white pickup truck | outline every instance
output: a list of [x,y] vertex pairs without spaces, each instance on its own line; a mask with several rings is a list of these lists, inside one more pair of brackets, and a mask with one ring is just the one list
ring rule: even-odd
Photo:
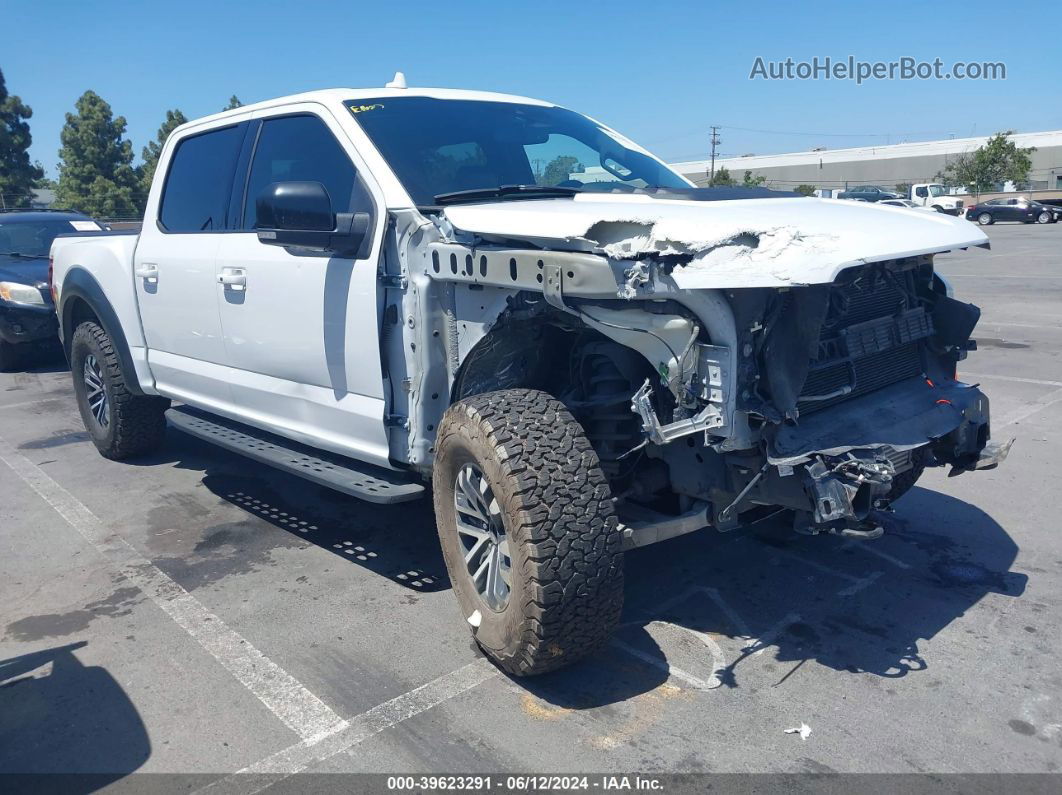
[[400,87],[319,91],[246,106],[180,126],[164,145],[139,235],[100,232],[59,237],[52,246],[52,289],[83,422],[101,453],[114,460],[144,454],[163,443],[167,424],[367,501],[398,502],[432,494],[441,543],[455,595],[478,643],[506,670],[522,675],[552,670],[584,655],[607,638],[621,615],[624,551],[709,526],[725,532],[774,512],[790,517],[795,531],[872,538],[883,532],[877,514],[912,486],[927,465],[949,465],[958,472],[995,466],[1007,450],[989,441],[988,399],[975,387],[956,380],[956,363],[971,349],[978,308],[955,300],[932,266],[934,253],[988,243],[977,226],[947,216],[905,214],[872,205],[750,190],[698,189],[627,138],[589,118],[546,102],[506,95]]
[[945,214],[956,216],[963,215],[964,202],[962,198],[948,194],[944,185],[939,183],[922,183],[911,185],[907,198],[920,206],[932,209]]

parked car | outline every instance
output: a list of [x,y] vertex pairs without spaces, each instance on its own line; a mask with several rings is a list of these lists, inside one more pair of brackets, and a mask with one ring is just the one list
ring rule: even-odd
[[13,209],[0,211],[0,370],[7,371],[30,361],[32,354],[58,342],[57,325],[52,297],[47,288],[49,250],[55,237],[64,232],[94,230],[100,228],[93,219],[80,213],[63,211]]
[[1062,208],[1054,207],[1030,200],[1025,197],[1015,197],[1013,198],[997,198],[971,206],[966,213],[966,219],[975,221],[981,225],[988,225],[1000,221],[1019,221],[1025,223],[1037,223],[1044,224],[1057,222],[1062,213]]
[[887,199],[896,199],[903,198],[901,195],[893,191],[889,191],[879,186],[866,185],[864,186],[853,187],[839,193],[836,198],[843,199],[859,199],[868,202],[876,202]]
[[[743,199],[696,187],[622,135],[578,113],[538,100],[482,92],[398,88],[318,91],[227,111],[177,127],[162,149],[140,234],[91,233],[57,238],[52,249],[58,312],[79,410],[92,440],[105,457],[125,460],[161,446],[167,424],[320,484],[377,503],[432,497],[442,550],[457,601],[477,643],[505,670],[522,675],[558,669],[606,641],[621,616],[625,551],[709,526],[725,531],[784,508],[797,532],[873,539],[884,531],[876,515],[911,488],[927,466],[949,464],[953,474],[997,465],[1008,449],[989,441],[988,400],[978,387],[955,380],[980,310],[955,299],[932,267],[934,253],[988,244],[985,234],[966,222],[868,205],[749,191]],[[602,171],[594,180],[554,183],[535,161],[559,156]]]
[[892,206],[928,212],[939,212],[938,210],[918,204],[911,200],[907,199],[886,199],[877,203],[883,206]]

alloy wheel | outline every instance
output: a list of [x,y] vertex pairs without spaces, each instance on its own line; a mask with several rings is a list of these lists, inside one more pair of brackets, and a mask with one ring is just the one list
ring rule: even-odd
[[491,609],[499,612],[504,610],[509,600],[512,583],[510,550],[499,504],[481,470],[474,463],[465,463],[457,473],[454,496],[457,529],[467,571],[478,594]]
[[106,428],[110,423],[109,410],[109,400],[105,386],[102,371],[96,356],[90,353],[85,360],[83,368],[83,378],[86,388],[86,401],[93,417],[101,428]]

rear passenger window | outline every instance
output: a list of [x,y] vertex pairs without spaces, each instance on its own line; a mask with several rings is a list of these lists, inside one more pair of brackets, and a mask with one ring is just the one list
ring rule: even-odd
[[253,230],[256,224],[256,198],[271,183],[289,181],[316,181],[324,185],[330,197],[333,211],[338,213],[364,210],[371,211],[371,201],[357,177],[353,164],[332,133],[320,118],[310,115],[298,115],[264,120],[259,136],[248,180],[242,229]]
[[164,188],[159,216],[162,226],[170,233],[189,233],[221,230],[225,228],[227,211],[234,171],[244,132],[244,125],[240,124],[182,139],[171,161]]

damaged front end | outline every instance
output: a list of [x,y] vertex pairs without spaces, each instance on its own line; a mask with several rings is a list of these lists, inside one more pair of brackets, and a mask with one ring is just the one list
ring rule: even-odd
[[871,538],[881,533],[875,516],[911,487],[925,467],[947,465],[953,474],[996,466],[1010,448],[991,443],[988,400],[978,388],[958,381],[957,366],[976,345],[971,338],[980,310],[952,298],[933,268],[933,253],[988,243],[976,226],[946,217],[915,217],[847,203],[798,198],[722,201],[712,208],[686,194],[677,200],[657,197],[561,200],[451,207],[427,221],[415,214],[396,218],[396,246],[387,257],[388,309],[383,313],[402,333],[384,335],[391,347],[388,378],[399,405],[391,431],[392,458],[429,471],[436,428],[447,403],[485,391],[516,387],[539,388],[559,397],[580,421],[608,476],[632,547],[711,525],[725,532],[780,509],[791,510],[797,531]]
[[[957,381],[957,365],[976,344],[970,337],[980,315],[978,308],[951,298],[934,274],[930,255],[852,266],[831,284],[769,289],[726,290],[737,332],[731,361],[717,345],[697,344],[697,363],[668,424],[653,409],[653,385],[647,381],[634,395],[631,409],[643,419],[643,430],[669,468],[677,492],[691,497],[707,483],[687,477],[691,458],[670,444],[683,435],[703,431],[703,437],[693,442],[694,462],[701,463],[709,451],[715,454],[711,503],[725,506],[715,514],[715,525],[723,531],[742,524],[742,515],[756,516],[758,508],[776,506],[792,510],[797,531],[874,538],[882,533],[875,516],[909,488],[925,466],[949,465],[952,474],[994,467],[1005,458],[1010,446],[991,443],[988,398],[975,386]],[[724,368],[734,367],[732,416],[725,415]]]

